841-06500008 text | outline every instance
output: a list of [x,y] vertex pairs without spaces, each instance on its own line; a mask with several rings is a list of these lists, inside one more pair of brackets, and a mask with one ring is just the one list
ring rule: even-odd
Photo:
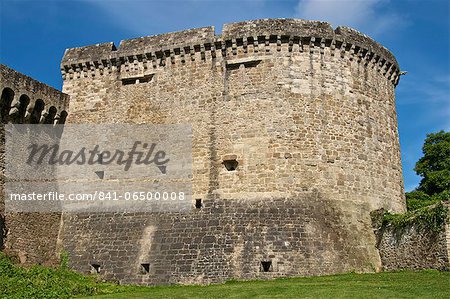
[[154,192],[150,192],[143,191],[139,192],[125,192],[121,194],[117,192],[99,192],[99,200],[123,200],[121,199],[128,200],[184,200],[185,196],[184,192],[160,192],[158,191]]

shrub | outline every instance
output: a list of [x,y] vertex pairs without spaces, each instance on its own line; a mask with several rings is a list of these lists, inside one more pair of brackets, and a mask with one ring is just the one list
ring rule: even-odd
[[38,265],[27,268],[15,265],[9,257],[0,251],[0,298],[72,298],[75,296],[86,296],[105,293],[113,293],[122,291],[122,287],[108,283],[100,283],[96,281],[96,277],[83,275],[67,269],[67,255],[62,255],[61,260],[61,264],[59,268],[49,268]]
[[391,214],[387,212],[384,214],[383,221],[383,225],[392,225],[395,227],[400,228],[408,226],[416,226],[420,229],[428,229],[434,232],[438,232],[442,230],[448,218],[448,208],[440,201],[432,206],[427,206],[415,209],[407,212],[403,214]]

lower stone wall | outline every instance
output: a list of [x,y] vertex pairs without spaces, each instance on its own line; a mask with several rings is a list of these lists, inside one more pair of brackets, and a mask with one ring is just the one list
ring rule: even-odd
[[5,213],[4,226],[6,233],[3,250],[9,255],[17,258],[21,263],[26,265],[39,264],[50,266],[58,264],[59,260],[57,249],[57,243],[60,225],[61,213],[35,213]]
[[[372,232],[368,208],[349,203],[325,200],[316,194],[293,199],[230,200],[220,199],[205,200],[201,209],[194,208],[188,213],[81,214],[63,215],[63,229],[60,242],[69,255],[69,267],[84,273],[99,272],[104,279],[127,283],[152,285],[177,283],[188,284],[200,284],[224,281],[230,279],[265,279],[275,277],[320,275],[351,271],[372,272],[381,266],[375,246],[375,237]],[[269,262],[266,271],[262,262]]]
[[417,226],[411,226],[403,228],[395,228],[390,226],[384,228],[379,232],[378,247],[383,267],[385,271],[404,269],[410,269],[414,270],[425,269],[450,270],[449,257],[447,238],[448,230],[444,226],[440,232],[435,232],[418,228]]

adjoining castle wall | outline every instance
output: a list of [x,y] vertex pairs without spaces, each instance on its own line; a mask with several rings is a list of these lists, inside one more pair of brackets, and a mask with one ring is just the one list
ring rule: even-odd
[[[60,240],[70,255],[74,269],[88,271],[91,264],[101,264],[102,275],[124,282],[152,284],[181,282],[202,283],[229,279],[299,275],[312,275],[350,271],[373,271],[381,267],[369,216],[370,211],[382,208],[401,213],[405,209],[395,106],[394,89],[399,77],[398,63],[389,51],[363,34],[344,27],[333,30],[328,23],[299,20],[281,19],[251,21],[225,25],[221,36],[216,36],[212,27],[123,41],[117,50],[112,43],[66,50],[61,66],[64,81],[63,91],[71,96],[70,123],[188,123],[193,125],[193,198],[202,200],[204,208],[185,214],[170,213],[139,215],[65,215]],[[236,171],[227,171],[223,162],[235,159],[238,163]],[[261,261],[272,261],[272,269],[267,273],[261,269]],[[143,274],[139,266],[149,263],[150,273]]]
[[5,166],[4,156],[5,144],[3,123],[38,124],[65,123],[69,102],[69,96],[51,87],[0,64],[0,89],[1,95],[0,104],[1,128],[0,159],[1,179],[0,186],[1,190],[0,203],[0,232],[3,232],[1,239],[0,248],[4,249],[8,254],[16,255],[23,264],[52,264],[56,262],[56,243],[58,235],[60,222],[60,213],[12,213],[5,210],[4,202]]
[[[63,115],[68,111],[69,95],[63,93],[47,85],[0,64],[0,89],[2,93],[2,107],[7,106],[4,105],[5,101],[10,101],[8,109],[7,107],[9,117],[8,122],[19,123],[30,123],[32,114],[37,102],[42,100],[44,104],[44,108],[39,108],[41,113],[38,122],[43,123],[47,121],[52,123],[59,120],[60,115],[64,111]],[[24,118],[19,121],[13,118],[21,108],[24,108],[25,112]],[[56,112],[52,119],[45,119],[50,113],[50,107],[56,107]],[[12,92],[12,101],[10,98],[10,89]]]
[[418,270],[425,269],[450,270],[449,254],[448,247],[450,243],[450,227],[448,224],[439,232],[435,232],[427,230],[422,230],[415,226],[410,226],[402,229],[391,227],[386,228],[381,234],[378,246],[383,267],[383,269],[388,271],[393,270],[407,269]]

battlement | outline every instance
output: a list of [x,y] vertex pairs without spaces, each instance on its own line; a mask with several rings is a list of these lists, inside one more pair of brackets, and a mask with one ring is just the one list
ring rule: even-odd
[[121,53],[134,54],[139,54],[173,48],[180,48],[187,45],[192,45],[204,43],[212,43],[215,39],[215,30],[213,26],[206,27],[175,32],[126,40],[121,41],[119,48]]
[[113,42],[106,43],[96,44],[95,45],[79,47],[77,48],[66,49],[62,62],[62,64],[68,65],[90,61],[99,61],[105,59],[112,58],[112,53],[117,50]]
[[183,47],[184,45],[199,44],[207,42],[214,42],[215,37],[214,26],[187,30],[170,33],[125,40],[121,41],[118,51],[113,42],[99,44],[69,49],[66,50],[63,58],[62,65],[99,61],[107,59],[118,58],[133,55],[137,55],[145,53],[149,53],[166,49]]
[[257,20],[247,21],[227,24],[223,25],[222,37],[226,40],[231,40],[235,38],[253,36],[269,36],[273,35],[311,37],[320,37],[332,39],[334,34],[331,26],[328,22],[313,21],[298,19],[261,19]]
[[[201,52],[201,60],[206,60],[206,52],[210,53],[209,57],[220,55],[224,58],[229,58],[237,54],[236,47],[243,47],[246,53],[247,47],[266,47],[265,53],[270,52],[269,46],[274,43],[281,47],[281,44],[289,44],[288,51],[292,51],[295,44],[301,53],[307,48],[312,49],[329,47],[333,53],[338,51],[343,59],[347,52],[348,58],[363,61],[365,65],[371,64],[386,76],[395,86],[398,82],[400,70],[397,61],[390,51],[366,35],[347,27],[338,27],[334,30],[329,23],[296,19],[263,19],[225,24],[221,35],[216,35],[213,26],[133,39],[123,40],[117,49],[112,42],[77,48],[67,49],[61,63],[61,69],[64,80],[79,76],[84,73],[98,69],[103,73],[104,68],[110,70],[114,68],[120,70],[120,66],[127,63],[148,62],[155,68],[165,65],[166,58],[174,65],[176,55],[181,57],[180,61],[185,62],[185,56],[189,56],[192,61],[197,60],[195,53]],[[77,76],[65,76],[77,73]]]

